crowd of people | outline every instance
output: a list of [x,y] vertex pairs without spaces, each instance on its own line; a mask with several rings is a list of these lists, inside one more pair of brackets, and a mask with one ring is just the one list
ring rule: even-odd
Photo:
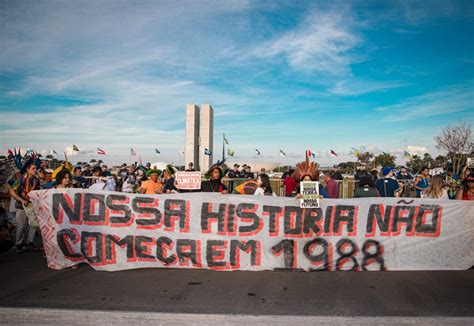
[[[270,176],[264,169],[254,175],[249,166],[234,164],[233,169],[228,171],[224,164],[215,164],[210,168],[201,184],[201,189],[193,190],[180,190],[175,179],[176,167],[168,165],[162,170],[152,167],[149,162],[144,165],[136,163],[128,165],[124,164],[117,168],[109,169],[106,164],[93,166],[87,163],[73,166],[67,160],[54,170],[48,169],[46,163],[33,155],[23,157],[9,157],[1,162],[0,186],[4,204],[1,208],[0,233],[0,251],[5,250],[14,245],[18,254],[25,250],[34,251],[40,250],[34,241],[38,230],[38,224],[34,217],[28,194],[33,190],[48,189],[80,188],[98,191],[117,191],[129,193],[154,194],[165,194],[194,191],[227,193],[232,193],[233,189],[228,189],[222,178],[253,180],[255,187],[252,191],[254,195],[276,196],[276,191],[272,188]],[[368,171],[362,163],[352,177],[357,181],[353,197],[408,197],[414,192],[416,197],[442,199],[474,200],[474,175],[468,167],[463,168],[461,175],[456,175],[450,166],[441,174],[430,176],[430,170],[424,166],[415,177],[405,166],[396,171],[388,166],[380,170],[373,169]],[[319,190],[320,198],[339,198],[340,181],[350,176],[344,176],[335,165],[332,170],[320,171],[318,165],[307,158],[304,162],[297,163],[295,168],[289,168],[283,174],[278,184],[282,189],[285,196],[299,198],[299,186],[301,181],[320,181]],[[14,238],[6,241],[13,228],[9,222],[14,222]],[[195,171],[193,164],[189,163],[185,171]]]

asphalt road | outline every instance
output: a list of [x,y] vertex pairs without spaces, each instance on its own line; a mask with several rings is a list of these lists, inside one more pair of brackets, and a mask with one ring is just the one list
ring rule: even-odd
[[463,316],[474,317],[474,271],[410,272],[222,272],[203,270],[144,269],[115,272],[98,272],[83,264],[78,269],[57,271],[46,268],[46,260],[40,253],[24,253],[20,255],[10,252],[0,256],[0,307],[15,307],[100,310],[113,311],[206,314],[275,315],[320,316],[422,316],[427,317],[448,316]]

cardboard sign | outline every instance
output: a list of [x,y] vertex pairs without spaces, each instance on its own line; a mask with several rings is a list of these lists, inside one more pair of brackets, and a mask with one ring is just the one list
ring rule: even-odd
[[30,192],[29,196],[39,223],[48,264],[52,269],[63,269],[85,262],[97,270],[112,271],[139,268],[204,268],[224,271],[243,270],[359,271],[416,270],[465,270],[474,266],[474,203],[470,201],[427,199],[371,198],[321,200],[319,208],[300,208],[297,198],[266,196],[228,195],[196,192],[190,193],[151,195],[72,189],[53,189]]
[[183,190],[197,190],[201,188],[201,173],[199,172],[177,172],[175,176],[175,179],[177,183],[177,188]]
[[300,202],[300,208],[319,208],[319,182],[306,181],[304,182],[300,182],[300,195],[301,193]]

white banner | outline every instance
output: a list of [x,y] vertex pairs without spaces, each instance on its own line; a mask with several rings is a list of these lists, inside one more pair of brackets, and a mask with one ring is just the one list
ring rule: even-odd
[[90,264],[94,269],[111,271],[137,268],[158,267],[185,268],[208,268],[218,270],[356,270],[464,270],[474,265],[474,206],[473,202],[406,198],[367,198],[334,200],[322,199],[319,208],[299,208],[299,200],[294,198],[196,193],[159,195],[148,195],[107,192],[91,192],[79,189],[34,191],[30,195],[40,226],[49,267],[55,269],[67,268],[82,262]]

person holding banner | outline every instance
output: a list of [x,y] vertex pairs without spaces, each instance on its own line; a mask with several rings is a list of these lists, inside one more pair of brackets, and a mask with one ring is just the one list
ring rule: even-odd
[[228,194],[228,190],[226,186],[221,182],[221,180],[223,176],[223,172],[221,167],[217,165],[213,165],[210,169],[209,172],[210,180],[201,183],[201,191],[204,192],[218,192],[224,194]]
[[174,174],[175,174],[175,170],[173,166],[172,165],[168,165],[164,171],[163,174],[165,181],[163,187],[162,192],[168,194],[174,192],[178,192],[178,189],[176,188]]
[[275,191],[274,193],[270,184],[270,179],[268,175],[266,174],[261,174],[257,177],[257,181],[258,187],[255,191],[254,195],[259,196],[276,196]]
[[[29,207],[30,203],[28,195],[32,190],[40,190],[41,188],[40,180],[36,177],[37,171],[37,166],[34,160],[30,158],[21,169],[22,175],[13,185],[10,190],[10,194],[16,201],[16,214],[15,218],[16,222],[16,235],[15,244],[17,253],[22,253],[25,249],[33,251],[38,251],[39,249],[33,243],[36,232],[38,228],[38,223],[33,217],[28,215],[26,211]],[[25,245],[25,234],[28,229],[28,233]]]
[[55,188],[57,189],[66,188],[71,188],[72,184],[72,175],[70,171],[66,169],[62,169],[56,176],[56,184]]
[[158,179],[161,174],[161,170],[157,169],[149,169],[146,174],[149,179],[141,183],[139,190],[139,193],[144,194],[160,194],[163,192],[162,189],[163,188],[162,184]]
[[449,199],[448,193],[446,189],[444,188],[443,177],[440,175],[435,175],[432,179],[432,180],[429,186],[425,191],[421,193],[421,198],[446,199]]
[[[301,198],[301,193],[300,182],[308,181],[319,182],[319,170],[318,172],[319,165],[313,162],[309,162],[309,158],[310,157],[306,156],[306,161],[302,162],[296,164],[296,168],[291,176],[298,184],[296,188],[296,198]],[[321,183],[319,183],[319,196],[325,198],[329,198],[327,191],[322,187]]]

